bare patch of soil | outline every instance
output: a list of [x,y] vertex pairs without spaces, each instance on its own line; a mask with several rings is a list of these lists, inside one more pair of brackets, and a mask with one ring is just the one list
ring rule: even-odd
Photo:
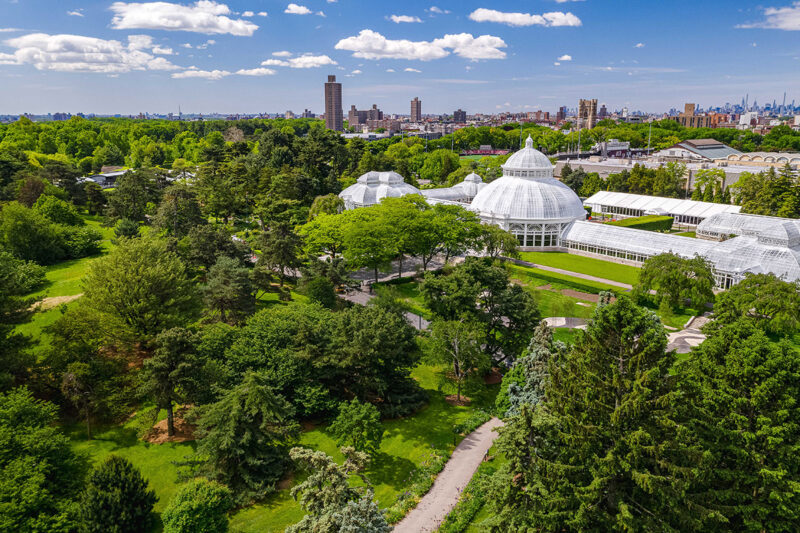
[[552,289],[552,285],[551,284],[548,284],[544,285],[536,287],[537,290],[550,290]]
[[174,415],[174,419],[175,433],[172,437],[168,436],[167,423],[166,419],[161,420],[154,425],[144,437],[145,441],[155,444],[159,444],[167,442],[183,442],[195,440],[194,433],[196,427],[186,422],[183,417],[187,414],[188,408],[180,408],[175,410]]
[[276,490],[285,490],[290,489],[294,481],[294,472],[290,472],[276,484]]
[[467,406],[471,404],[471,399],[463,395],[461,395],[460,401],[457,396],[458,395],[452,394],[454,395],[446,395],[445,399],[448,404],[455,406]]
[[[574,290],[570,289],[562,289],[561,294],[575,298],[588,301],[595,303],[599,302],[600,296],[596,294],[587,293]],[[615,301],[617,298],[612,297],[611,302]]]
[[63,304],[68,303],[82,297],[82,292],[81,294],[45,298],[33,305],[31,309],[34,311],[43,311],[51,309]]
[[502,376],[497,369],[493,368],[489,373],[484,376],[484,383],[487,385],[493,385],[498,384],[502,382]]

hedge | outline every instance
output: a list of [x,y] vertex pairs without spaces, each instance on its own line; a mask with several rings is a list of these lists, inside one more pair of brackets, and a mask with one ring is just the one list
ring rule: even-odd
[[629,218],[616,221],[607,222],[607,224],[612,225],[651,231],[667,231],[671,229],[673,224],[674,217],[653,215],[647,215],[645,216]]

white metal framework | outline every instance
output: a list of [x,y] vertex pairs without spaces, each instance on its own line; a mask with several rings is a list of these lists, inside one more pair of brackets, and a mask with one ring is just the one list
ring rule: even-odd
[[395,172],[384,172],[370,171],[359,177],[356,183],[340,192],[339,196],[344,200],[346,209],[351,209],[370,206],[379,203],[384,197],[400,197],[407,194],[421,194],[416,187],[404,182],[403,177]]
[[592,212],[621,217],[635,217],[652,214],[667,215],[675,218],[675,224],[689,226],[696,226],[705,219],[718,213],[739,213],[742,206],[669,198],[608,191],[600,191],[583,202],[591,207]]

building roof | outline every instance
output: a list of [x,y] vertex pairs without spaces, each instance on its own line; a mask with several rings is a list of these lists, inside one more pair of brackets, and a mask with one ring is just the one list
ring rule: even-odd
[[699,255],[709,260],[717,272],[739,276],[749,273],[764,273],[773,274],[788,281],[800,280],[800,246],[769,243],[765,239],[752,236],[740,236],[721,242],[717,242],[603,224],[575,221],[562,234],[562,240],[603,248],[612,248],[646,256],[651,256],[663,253],[672,253],[689,258]]
[[648,213],[665,213],[671,215],[679,215],[702,218],[706,218],[716,214],[724,212],[737,213],[741,210],[741,206],[680,199],[649,196],[609,191],[600,191],[585,200],[585,205],[598,206],[606,206],[639,210]]
[[711,216],[703,220],[697,227],[696,234],[706,237],[716,238],[720,237],[725,238],[732,236],[758,236],[773,227],[787,222],[800,227],[800,220],[749,214],[723,212]]
[[479,175],[472,173],[465,177],[463,181],[451,187],[443,188],[424,189],[420,192],[427,198],[439,199],[457,201],[468,201],[474,198],[481,189],[487,185]]
[[676,145],[692,152],[697,155],[710,160],[721,159],[725,159],[732,155],[739,155],[741,152],[713,139],[693,139],[681,142]]
[[359,177],[355,183],[338,194],[345,202],[345,207],[349,209],[369,206],[379,203],[384,197],[398,197],[408,194],[421,194],[417,188],[405,182],[402,176],[394,172],[384,172],[370,171]]
[[585,219],[586,213],[578,196],[567,186],[552,177],[553,167],[548,158],[533,148],[533,142],[529,135],[525,147],[511,156],[503,167],[504,173],[502,177],[490,183],[479,191],[471,203],[471,208],[485,218],[525,222],[567,222],[578,219]]

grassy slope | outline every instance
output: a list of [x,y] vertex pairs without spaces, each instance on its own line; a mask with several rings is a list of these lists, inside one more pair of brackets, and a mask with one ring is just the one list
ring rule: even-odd
[[[475,395],[473,407],[455,407],[444,402],[444,395],[451,392],[447,384],[440,392],[439,368],[421,364],[412,374],[430,394],[430,404],[414,416],[383,422],[386,432],[378,455],[368,473],[375,486],[376,497],[381,507],[389,507],[405,489],[405,483],[413,469],[429,456],[432,447],[452,452],[454,446],[452,428],[458,422],[466,418],[475,407],[492,405],[499,386],[489,387],[482,396]],[[139,468],[159,497],[156,510],[161,511],[178,488],[178,469],[174,462],[182,460],[193,452],[194,443],[172,443],[157,445],[149,444],[136,438],[135,422],[131,421],[124,425],[97,432],[93,441],[86,441],[82,426],[72,426],[68,431],[75,449],[89,454],[94,461],[100,461],[112,453],[125,457]],[[262,503],[239,511],[232,516],[231,530],[235,532],[278,532],[303,517],[303,509],[290,497],[288,489],[279,491]],[[301,445],[324,451],[339,461],[343,459],[334,440],[320,427],[303,433],[300,440]]]
[[579,273],[586,274],[632,285],[637,282],[640,269],[636,267],[588,257],[560,252],[523,252],[519,255],[523,260],[534,263]]

